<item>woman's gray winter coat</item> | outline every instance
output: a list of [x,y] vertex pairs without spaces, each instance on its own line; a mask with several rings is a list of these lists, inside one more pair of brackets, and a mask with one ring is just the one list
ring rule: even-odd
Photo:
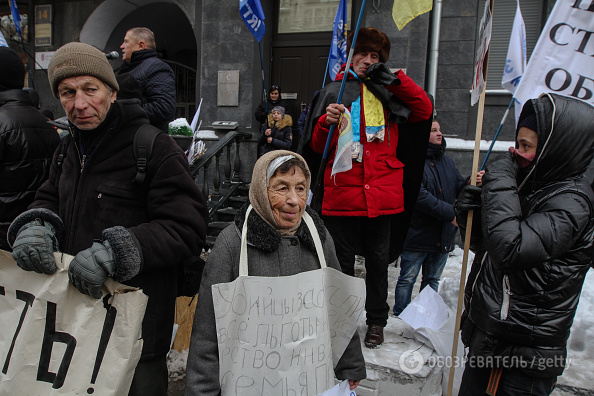
[[[186,396],[218,395],[220,391],[217,335],[211,286],[215,284],[231,282],[239,276],[239,264],[241,237],[240,232],[245,214],[245,209],[236,219],[235,224],[230,225],[220,233],[210,254],[203,274],[194,321],[186,373]],[[294,236],[282,236],[271,227],[253,210],[248,219],[248,271],[250,276],[265,276],[269,277],[288,276],[320,268],[312,237],[303,221]],[[351,341],[335,369],[336,378],[358,380],[367,376],[358,333],[356,331]],[[308,207],[306,210],[314,220],[321,239],[327,266],[341,271],[331,237],[325,228],[319,216]]]

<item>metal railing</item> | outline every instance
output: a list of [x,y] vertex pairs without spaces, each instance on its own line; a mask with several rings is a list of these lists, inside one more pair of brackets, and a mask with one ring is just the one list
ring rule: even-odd
[[[207,149],[204,153],[191,168],[193,178],[203,175],[201,189],[203,196],[208,200],[209,214],[209,221],[216,220],[216,211],[221,208],[225,207],[230,196],[232,196],[239,186],[244,184],[240,176],[241,167],[240,150],[240,144],[251,134],[233,131],[229,131],[219,140]],[[221,167],[221,156],[225,151],[227,155],[224,158],[224,163]],[[231,149],[235,142],[235,150],[232,163]],[[214,166],[213,173],[209,171],[214,159]],[[212,194],[210,192],[211,184],[213,189]]]

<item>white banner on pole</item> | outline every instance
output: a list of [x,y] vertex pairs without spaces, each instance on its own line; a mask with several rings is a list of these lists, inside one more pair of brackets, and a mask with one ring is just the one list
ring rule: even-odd
[[543,93],[555,93],[583,100],[594,106],[593,94],[594,90],[594,39],[591,34],[594,29],[594,13],[591,2],[568,0],[557,0],[531,56],[523,76],[515,94],[516,99],[523,105],[529,99],[536,98]]
[[485,3],[483,16],[480,23],[479,40],[479,47],[477,51],[477,55],[475,61],[474,72],[474,76],[471,94],[471,105],[474,106],[479,100],[480,95],[485,88],[486,83],[484,79],[484,63],[490,43],[492,26],[492,17],[490,7],[490,0],[486,0]]

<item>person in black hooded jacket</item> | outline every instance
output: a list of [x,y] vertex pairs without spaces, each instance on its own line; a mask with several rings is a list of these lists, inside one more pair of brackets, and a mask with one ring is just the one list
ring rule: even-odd
[[481,211],[475,214],[471,247],[476,252],[465,290],[465,310],[461,321],[462,341],[470,349],[460,389],[460,395],[484,395],[487,390],[499,396],[524,394],[549,395],[565,367],[566,345],[586,274],[590,267],[594,240],[593,202],[594,194],[584,175],[594,152],[594,108],[582,101],[553,94],[544,94],[537,99],[529,100],[524,106],[518,123],[516,148],[490,162],[483,178],[483,188],[468,186],[464,188],[456,204],[457,222],[463,228],[468,210]]
[[11,251],[7,239],[7,231],[11,222],[33,202],[37,188],[47,179],[53,154],[60,141],[58,133],[47,122],[45,116],[38,111],[31,101],[29,93],[23,89],[25,74],[25,67],[19,55],[8,47],[0,47],[0,209],[0,249]]

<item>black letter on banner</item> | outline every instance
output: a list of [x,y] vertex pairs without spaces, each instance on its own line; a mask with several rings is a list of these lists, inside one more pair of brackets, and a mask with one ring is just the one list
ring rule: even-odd
[[[111,334],[115,324],[115,320],[117,313],[117,309],[109,304],[109,300],[112,296],[109,294],[104,297],[103,301],[104,307],[107,311],[100,339],[91,380],[91,384],[95,383],[102,361],[104,357]],[[92,394],[95,390],[90,387],[86,390],[88,394]]]
[[[581,6],[582,0],[576,0],[574,4],[570,7],[575,8],[582,10],[584,10],[579,6]],[[589,8],[584,11],[587,11],[594,12],[594,2],[591,2]]]
[[[13,352],[17,337],[21,329],[26,315],[29,307],[32,306],[35,296],[27,292],[16,290],[16,298],[25,302],[25,305],[21,314],[18,325],[16,329],[15,333],[2,370],[3,373],[6,374],[9,366],[11,356]],[[4,294],[4,288],[2,288],[2,294]]]
[[[67,372],[77,343],[75,338],[71,335],[64,332],[56,332],[55,328],[56,320],[56,304],[48,301],[47,306],[46,323],[37,376],[37,380],[52,383],[53,389],[59,389],[64,383]],[[60,365],[57,374],[49,372],[49,368],[53,346],[54,342],[61,342],[66,344],[66,349]]]
[[[572,81],[571,75],[565,70],[561,68],[555,68],[548,72],[546,76],[545,75],[545,80],[546,86],[550,89],[554,91],[562,91],[568,88],[570,85]],[[565,80],[561,87],[557,89],[553,88],[551,85],[552,79],[556,72],[562,70],[565,74]]]
[[[571,95],[572,96],[582,100],[588,100],[593,97],[592,90],[591,90],[583,86],[586,80],[593,81],[592,79],[585,76],[579,75],[579,78],[575,88]],[[584,90],[584,95],[580,98],[579,94],[582,89]]]
[[556,39],[557,31],[563,26],[567,26],[571,28],[572,33],[574,32],[575,28],[565,23],[562,22],[556,25],[550,30],[549,37],[551,41],[558,45],[563,46],[567,45],[569,43],[560,43],[556,41]]

